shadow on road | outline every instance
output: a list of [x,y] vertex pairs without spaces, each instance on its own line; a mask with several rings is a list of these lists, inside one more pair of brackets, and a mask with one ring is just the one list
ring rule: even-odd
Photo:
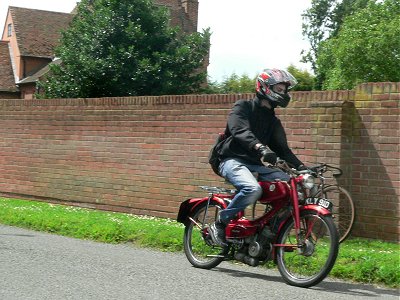
[[[329,278],[328,281],[323,281],[317,285],[309,289],[313,289],[351,296],[375,297],[390,296],[400,296],[400,291],[396,289],[392,289],[384,287],[381,288],[370,285],[359,283],[346,282],[338,281],[334,281],[334,279]],[[280,282],[284,283],[283,278],[278,275],[277,276],[271,275],[266,275],[262,274],[243,271],[235,269],[231,269],[219,267],[216,267],[213,271],[226,273],[234,277],[245,277],[269,281],[272,282]],[[295,286],[290,288],[296,288]]]
[[388,296],[400,296],[400,291],[396,289],[391,289],[384,287],[380,288],[372,285],[357,283],[346,282],[332,281],[324,281],[319,284],[312,289],[329,291],[334,293],[343,294],[350,296],[376,297],[381,297],[385,295]]

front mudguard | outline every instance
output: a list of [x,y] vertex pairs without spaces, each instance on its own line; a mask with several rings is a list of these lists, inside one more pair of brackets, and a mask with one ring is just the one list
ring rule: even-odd
[[303,211],[315,211],[320,215],[332,215],[332,212],[329,210],[325,208],[318,205],[312,204],[308,204],[310,205],[307,205],[300,207],[300,214]]
[[202,198],[191,198],[186,200],[181,203],[178,214],[177,219],[178,222],[182,223],[186,226],[189,222],[189,218],[196,209],[202,205],[206,205],[207,202],[210,201],[210,204],[216,204],[220,205],[222,209],[226,208],[227,204],[221,198],[213,197],[210,199],[209,197],[206,197]]
[[[304,212],[309,211],[314,211],[319,215],[323,215],[325,216],[332,215],[331,211],[318,205],[310,204],[311,205],[306,205],[299,207],[299,209],[300,217]],[[281,230],[286,226],[286,224],[292,221],[294,217],[293,218],[294,212],[292,211],[288,211],[285,215],[280,221],[277,228],[274,228],[276,235],[274,242],[275,244],[279,239],[281,234],[282,234]],[[276,263],[276,247],[273,253],[273,255],[275,263]]]
[[[299,207],[300,216],[304,211],[314,211],[318,213],[316,214],[323,215],[332,215],[331,211],[318,205],[311,204]],[[274,230],[278,232],[285,226],[285,224],[291,220],[294,213],[292,211],[291,214],[288,210],[288,212],[275,226]]]

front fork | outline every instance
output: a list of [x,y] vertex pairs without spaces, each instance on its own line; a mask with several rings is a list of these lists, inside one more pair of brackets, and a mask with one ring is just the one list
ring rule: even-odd
[[313,227],[314,224],[308,224],[307,228],[307,232],[304,233],[304,236],[301,235],[300,214],[299,199],[297,189],[297,185],[295,181],[296,180],[291,180],[291,194],[293,207],[294,217],[294,224],[296,236],[298,247],[299,250],[303,248],[304,244],[309,237],[312,231]]
[[299,241],[300,235],[300,215],[299,200],[298,196],[296,183],[295,180],[292,179],[290,182],[291,188],[291,195],[293,207],[294,215],[294,222],[296,235],[297,241]]

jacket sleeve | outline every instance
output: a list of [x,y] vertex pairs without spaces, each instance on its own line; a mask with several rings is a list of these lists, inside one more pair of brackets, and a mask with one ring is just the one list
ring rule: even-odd
[[288,145],[285,131],[279,119],[277,121],[273,131],[269,145],[268,145],[271,149],[273,151],[277,154],[277,156],[283,159],[291,165],[297,168],[301,165],[303,164],[291,150]]
[[248,101],[244,100],[240,100],[235,103],[228,117],[227,125],[232,136],[243,148],[250,150],[258,143],[260,143],[253,133],[250,128],[250,119],[252,108],[252,103]]

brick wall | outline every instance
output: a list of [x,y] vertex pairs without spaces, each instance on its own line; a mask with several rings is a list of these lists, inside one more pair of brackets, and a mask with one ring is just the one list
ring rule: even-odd
[[400,83],[382,83],[378,84],[362,84],[356,89],[354,106],[348,116],[352,125],[351,135],[346,134],[344,138],[350,140],[351,144],[346,151],[351,163],[351,174],[352,192],[359,206],[358,222],[355,233],[364,236],[372,235],[386,239],[391,239],[395,236],[399,237],[399,221],[400,211],[399,207],[400,189],[400,112],[399,108],[400,98]]
[[[7,195],[71,204],[87,207],[175,218],[180,202],[188,197],[204,195],[199,189],[198,185],[224,185],[223,180],[212,173],[207,163],[208,152],[217,132],[224,130],[227,114],[236,99],[253,97],[249,95],[203,95],[121,98],[29,100],[0,100],[0,192]],[[363,84],[353,91],[317,92],[295,92],[290,107],[278,111],[287,131],[289,141],[294,151],[306,163],[324,162],[340,166],[346,172],[340,183],[351,191],[357,206],[357,221],[353,233],[358,236],[399,240],[399,152],[399,117],[400,83]]]

